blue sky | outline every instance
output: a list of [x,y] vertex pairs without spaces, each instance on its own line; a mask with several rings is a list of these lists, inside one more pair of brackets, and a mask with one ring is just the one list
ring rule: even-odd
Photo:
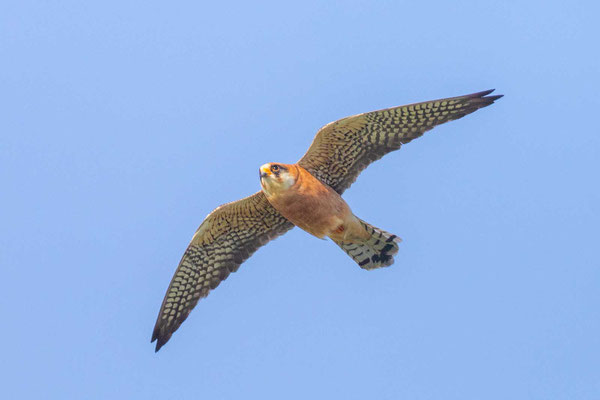
[[[2,183],[0,239],[2,342],[0,373],[5,398],[316,399],[596,399],[600,390],[600,264],[598,257],[600,186],[598,182],[600,138],[596,120],[599,107],[598,6],[595,2],[484,2],[472,1],[394,2],[157,2],[153,1],[47,2],[24,0],[4,3],[0,15],[0,178]],[[197,307],[169,343],[156,355],[149,339],[165,290],[184,249],[203,217],[220,204],[258,191],[257,166],[270,161],[293,163],[303,154],[320,126],[345,116],[386,107],[490,89],[506,96],[489,108],[440,127],[369,167],[344,196],[358,216],[405,239],[392,268],[364,272],[331,242],[317,240],[297,228],[263,248]]]

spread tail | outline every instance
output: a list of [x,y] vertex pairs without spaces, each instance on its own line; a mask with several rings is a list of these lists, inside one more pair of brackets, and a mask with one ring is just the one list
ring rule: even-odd
[[394,263],[393,255],[397,253],[399,249],[398,245],[402,240],[395,235],[382,230],[371,225],[359,219],[361,224],[370,235],[368,239],[360,241],[333,241],[343,250],[362,268],[368,270],[389,266]]

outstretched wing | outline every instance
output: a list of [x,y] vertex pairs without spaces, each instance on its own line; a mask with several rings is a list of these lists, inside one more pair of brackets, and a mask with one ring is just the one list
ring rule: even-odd
[[261,191],[246,198],[220,206],[207,216],[196,232],[184,254],[172,279],[162,304],[152,336],[152,342],[157,341],[156,352],[163,346],[186,318],[201,298],[203,298],[232,272],[236,271],[241,264],[261,246],[295,226],[271,206]]
[[372,162],[379,159],[389,152],[399,149],[401,145],[407,143],[440,124],[460,118],[492,103],[502,96],[488,96],[494,89],[468,95],[413,104],[370,112],[349,117],[330,123],[319,130],[306,154],[297,163],[320,180],[341,194],[353,183],[361,172]]

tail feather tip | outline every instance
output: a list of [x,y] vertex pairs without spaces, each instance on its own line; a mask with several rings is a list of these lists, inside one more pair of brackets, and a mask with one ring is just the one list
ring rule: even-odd
[[335,242],[343,250],[362,268],[368,270],[389,266],[393,264],[394,260],[393,256],[398,253],[399,249],[398,244],[402,241],[399,237],[363,222],[364,226],[371,235],[370,238],[361,243]]

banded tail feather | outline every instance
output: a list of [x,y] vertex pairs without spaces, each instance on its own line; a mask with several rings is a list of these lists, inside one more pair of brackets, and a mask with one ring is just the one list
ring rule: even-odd
[[364,221],[360,220],[361,225],[372,235],[367,240],[360,242],[356,242],[334,241],[337,245],[349,255],[361,268],[368,270],[389,266],[394,263],[393,255],[398,252],[401,239],[395,235],[380,229],[369,224]]

